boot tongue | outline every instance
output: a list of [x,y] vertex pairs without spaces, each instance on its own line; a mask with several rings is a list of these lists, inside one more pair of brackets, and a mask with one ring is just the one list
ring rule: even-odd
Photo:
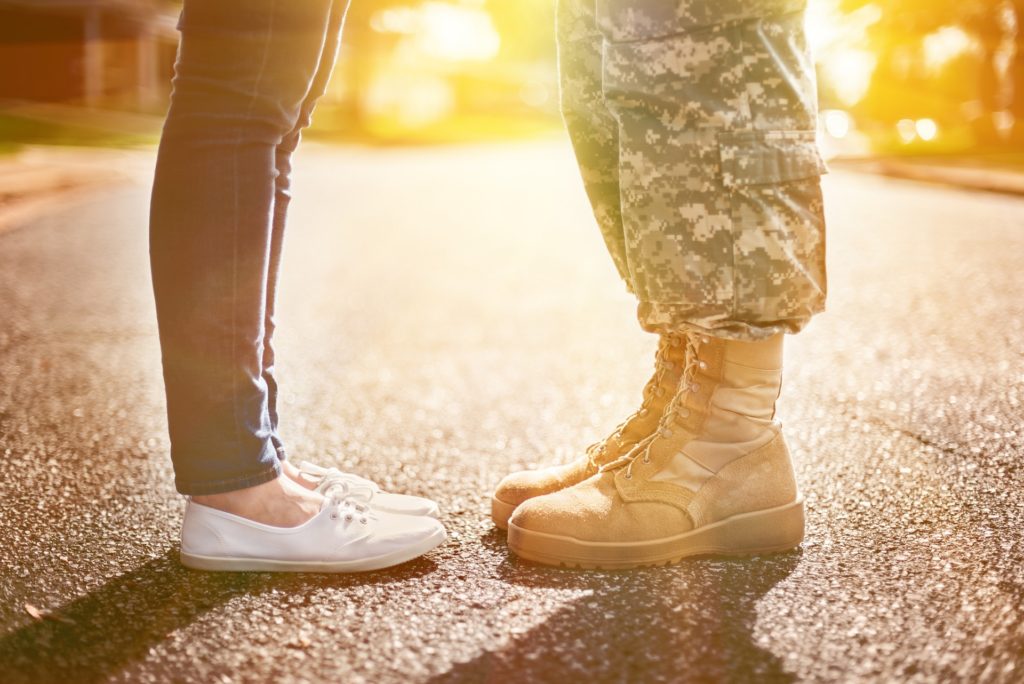
[[[662,335],[656,357],[654,375],[648,380],[643,389],[643,400],[640,408],[630,416],[606,439],[593,445],[587,454],[592,464],[602,471],[632,453],[651,436],[652,429],[656,428],[663,410],[668,401],[664,398],[673,396],[676,390],[674,371],[683,369],[688,347],[684,338]],[[610,457],[611,461],[602,465],[601,460]],[[622,453],[624,447],[629,447],[627,454]]]
[[[606,466],[601,470],[611,470],[623,467],[632,468],[632,464],[643,454],[648,450],[654,441],[662,437],[671,438],[670,426],[675,420],[679,406],[685,403],[689,385],[699,364],[698,352],[700,339],[696,336],[686,337],[685,351],[686,361],[681,370],[678,387],[661,411],[656,428],[645,438],[631,450]],[[663,375],[662,369],[659,368],[659,380]],[[649,402],[645,400],[645,408]]]

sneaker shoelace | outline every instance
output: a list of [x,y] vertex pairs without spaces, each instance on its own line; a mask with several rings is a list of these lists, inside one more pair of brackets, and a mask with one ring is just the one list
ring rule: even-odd
[[374,482],[351,473],[344,472],[334,468],[326,468],[303,460],[299,468],[301,476],[317,484],[317,487],[323,489],[322,493],[326,496],[329,491],[344,493],[345,498],[359,498],[369,502],[375,494],[380,493],[380,487]]
[[349,498],[348,491],[342,482],[337,485],[331,485],[325,493],[333,509],[330,515],[332,520],[344,519],[345,523],[350,523],[358,518],[359,524],[366,525],[372,520],[378,519],[373,510],[368,503],[360,502]]
[[693,379],[697,369],[705,369],[708,365],[698,357],[700,344],[706,339],[701,335],[689,333],[684,336],[686,346],[685,353],[685,360],[677,391],[663,412],[657,430],[637,448],[602,468],[605,471],[626,467],[626,478],[631,479],[633,466],[639,457],[645,464],[650,462],[650,449],[659,438],[667,439],[672,437],[676,420],[688,418],[691,412],[685,405],[689,393],[699,391],[700,387]]
[[674,369],[676,364],[668,360],[668,349],[678,343],[679,337],[674,335],[664,335],[660,341],[655,360],[655,373],[645,386],[643,392],[642,402],[638,410],[633,413],[617,426],[610,437],[594,443],[587,448],[586,453],[591,468],[601,470],[598,460],[606,454],[609,443],[613,441],[619,444],[620,449],[624,446],[634,447],[637,441],[622,443],[621,441],[624,431],[633,420],[644,417],[648,414],[650,404],[654,398],[662,396],[664,389],[661,385],[666,373]]

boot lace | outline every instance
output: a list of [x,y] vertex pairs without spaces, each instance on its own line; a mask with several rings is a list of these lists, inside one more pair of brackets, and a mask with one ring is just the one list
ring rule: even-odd
[[602,471],[613,470],[626,466],[626,478],[631,479],[633,466],[639,457],[645,464],[650,462],[650,448],[659,438],[667,439],[673,436],[673,430],[677,420],[689,417],[690,411],[686,404],[689,393],[699,391],[699,385],[693,380],[697,370],[707,368],[706,362],[700,360],[698,356],[700,345],[705,339],[702,335],[688,333],[684,336],[685,344],[685,360],[677,391],[663,412],[657,430],[643,445],[603,467]]
[[659,341],[659,345],[655,357],[655,374],[647,383],[643,389],[641,406],[633,413],[617,426],[609,437],[592,444],[585,450],[591,469],[601,469],[599,461],[606,455],[609,443],[614,442],[619,443],[620,447],[637,445],[636,441],[622,443],[621,439],[626,429],[632,421],[638,418],[646,417],[649,411],[649,407],[654,398],[661,397],[665,390],[661,385],[666,373],[674,369],[676,364],[668,360],[669,349],[680,343],[680,337],[676,335],[663,335]]

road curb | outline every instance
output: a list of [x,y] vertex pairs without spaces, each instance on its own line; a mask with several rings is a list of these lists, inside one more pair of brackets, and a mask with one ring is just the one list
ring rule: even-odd
[[0,234],[16,229],[49,212],[88,196],[91,191],[129,181],[133,178],[133,166],[122,158],[114,159],[111,155],[122,153],[103,150],[51,149],[31,148],[24,152],[0,160]]
[[833,160],[829,164],[836,168],[896,178],[956,187],[968,190],[1016,196],[1024,196],[1024,174],[1012,171],[1006,171],[976,167],[935,165],[886,160]]

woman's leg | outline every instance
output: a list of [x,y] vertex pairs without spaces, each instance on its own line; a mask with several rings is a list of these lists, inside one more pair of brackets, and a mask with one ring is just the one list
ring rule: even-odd
[[276,304],[278,281],[287,215],[292,196],[291,187],[292,157],[300,141],[302,130],[310,125],[316,104],[326,92],[337,56],[346,11],[348,4],[347,0],[335,0],[332,8],[325,40],[320,59],[311,87],[302,104],[297,122],[277,147],[275,153],[276,179],[268,274],[266,293],[262,364],[263,378],[268,390],[267,402],[271,439],[280,460],[284,461],[287,455],[279,430],[278,400],[279,388],[276,374],[274,341]]
[[186,0],[181,22],[182,37],[171,105],[160,146],[151,210],[151,259],[167,396],[172,455],[179,492],[193,495],[214,494],[252,487],[275,479],[280,471],[269,420],[267,383],[263,373],[263,350],[279,145],[298,123],[303,103],[320,62],[331,13],[331,0]]
[[180,559],[190,567],[208,570],[257,570],[335,572],[373,570],[405,562],[431,550],[446,539],[443,526],[430,515],[400,515],[371,510],[366,501],[354,501],[349,484],[340,477],[326,477],[317,493],[282,475],[270,402],[273,356],[265,357],[264,345],[272,332],[272,313],[288,189],[288,159],[328,74],[317,79],[318,68],[334,54],[338,14],[332,14],[332,0],[186,0],[174,95],[159,154],[151,217],[151,257],[167,393],[170,436],[178,490],[190,496],[182,523]]

